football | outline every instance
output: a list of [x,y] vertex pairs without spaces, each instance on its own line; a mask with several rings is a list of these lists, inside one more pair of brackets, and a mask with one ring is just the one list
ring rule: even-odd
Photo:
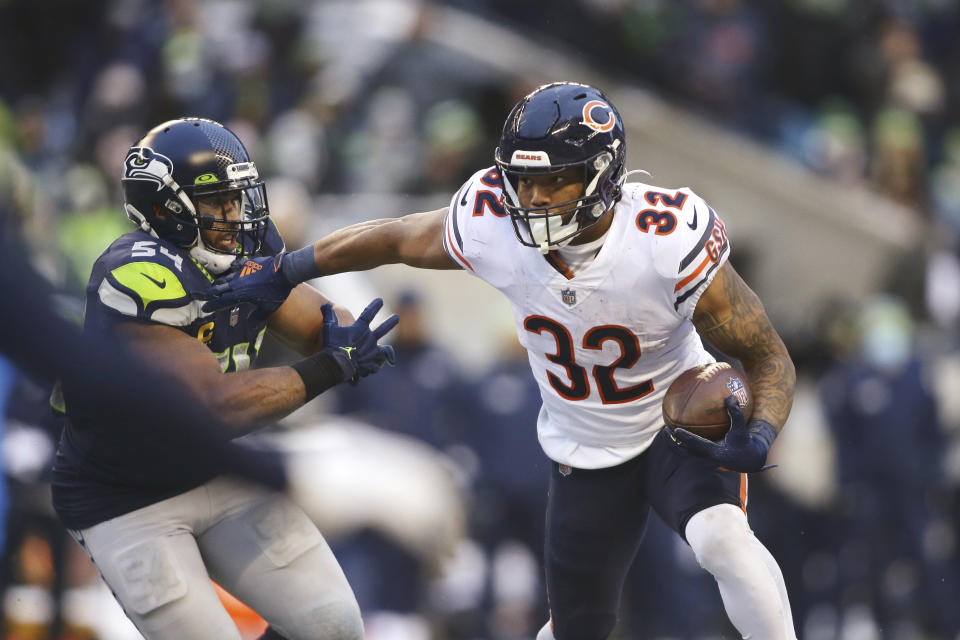
[[663,420],[669,429],[683,428],[695,434],[714,441],[722,439],[729,428],[729,418],[724,403],[726,397],[732,395],[736,397],[746,420],[750,419],[753,407],[751,394],[744,375],[728,363],[717,362],[698,366],[685,371],[672,382],[665,394],[662,407]]

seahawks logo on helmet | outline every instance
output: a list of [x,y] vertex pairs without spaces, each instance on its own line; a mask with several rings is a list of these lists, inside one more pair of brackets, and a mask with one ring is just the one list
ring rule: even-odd
[[173,172],[173,165],[170,159],[163,155],[155,152],[150,147],[132,147],[125,160],[123,180],[140,180],[155,183],[159,192],[164,186],[163,177],[169,175]]

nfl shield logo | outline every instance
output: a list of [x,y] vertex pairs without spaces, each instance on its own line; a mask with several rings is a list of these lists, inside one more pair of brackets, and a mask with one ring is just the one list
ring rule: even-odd
[[566,305],[571,306],[576,305],[576,291],[572,289],[562,289],[561,292],[562,300]]
[[736,397],[738,403],[742,408],[748,403],[747,392],[743,383],[739,378],[735,377],[728,380],[727,385],[732,395]]
[[229,326],[234,327],[238,324],[239,318],[239,307],[234,307],[231,311],[229,318]]

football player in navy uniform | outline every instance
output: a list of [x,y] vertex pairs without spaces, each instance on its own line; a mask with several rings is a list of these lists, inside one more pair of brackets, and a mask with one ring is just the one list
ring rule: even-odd
[[[87,290],[84,333],[109,337],[132,350],[213,412],[239,436],[291,412],[333,385],[371,375],[394,357],[392,349],[377,342],[397,322],[394,316],[372,331],[369,324],[383,303],[376,299],[354,323],[341,326],[331,303],[309,286],[296,287],[281,306],[267,310],[246,302],[208,314],[193,297],[231,267],[247,271],[262,268],[253,257],[280,255],[284,246],[269,217],[265,185],[239,138],[219,123],[195,117],[160,123],[127,152],[122,179],[127,216],[139,227],[114,241],[94,264]],[[240,638],[239,632],[220,602],[211,578],[270,622],[265,638],[360,640],[364,635],[358,605],[339,566],[313,522],[285,495],[214,473],[217,467],[180,466],[176,432],[107,429],[104,418],[68,379],[63,389],[66,417],[53,474],[53,502],[59,517],[86,551],[132,621],[146,638]],[[267,329],[305,355],[291,366],[252,369]],[[144,386],[138,393],[148,397],[163,390]]]
[[[537,640],[602,640],[614,629],[624,577],[636,553],[650,508],[690,545],[701,566],[715,577],[728,617],[745,639],[792,640],[796,638],[786,589],[779,565],[751,531],[746,514],[747,474],[763,470],[770,445],[786,420],[792,401],[795,373],[791,359],[757,297],[729,264],[730,246],[721,216],[689,188],[667,188],[626,180],[624,126],[617,111],[601,91],[578,83],[556,83],[538,88],[515,105],[506,120],[493,166],[476,171],[443,209],[353,225],[330,234],[311,247],[285,256],[276,272],[267,259],[258,273],[226,279],[210,290],[213,308],[251,299],[272,306],[285,299],[285,291],[302,277],[401,263],[423,268],[467,270],[503,292],[511,302],[518,334],[540,388],[542,406],[537,423],[539,441],[552,463],[546,525],[545,562],[550,618]],[[680,429],[671,436],[663,427],[661,408],[664,391],[683,370],[714,361],[702,341],[741,361],[756,399],[752,418],[747,422],[732,394],[726,401],[732,427],[722,441],[712,442]]]

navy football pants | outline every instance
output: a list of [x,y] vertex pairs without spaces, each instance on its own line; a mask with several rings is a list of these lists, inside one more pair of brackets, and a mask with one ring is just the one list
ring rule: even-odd
[[603,640],[613,631],[624,581],[642,538],[650,508],[654,509],[666,524],[681,535],[690,517],[708,507],[723,503],[746,506],[746,474],[719,469],[715,462],[678,451],[664,429],[644,453],[616,467],[593,470],[574,469],[567,476],[561,473],[561,465],[552,464],[547,512],[545,554],[547,590],[555,640]]

